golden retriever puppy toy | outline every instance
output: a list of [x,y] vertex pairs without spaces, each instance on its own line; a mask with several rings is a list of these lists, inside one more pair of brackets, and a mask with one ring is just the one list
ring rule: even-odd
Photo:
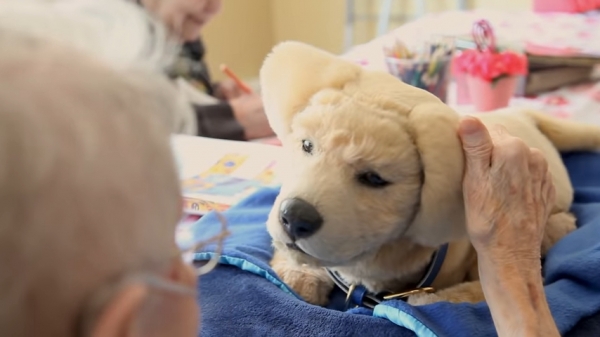
[[[297,42],[285,42],[275,47],[264,63],[260,74],[266,113],[289,156],[281,191],[268,218],[267,226],[275,248],[272,266],[281,279],[311,304],[325,305],[334,284],[352,294],[357,286],[367,291],[357,302],[372,307],[384,299],[408,297],[408,302],[417,305],[439,301],[476,302],[484,300],[478,277],[476,254],[467,238],[462,190],[464,159],[457,131],[459,115],[432,94],[408,85],[386,73],[371,71],[313,47]],[[547,224],[542,250],[543,254],[557,241],[575,228],[575,219],[569,212],[574,192],[558,151],[600,149],[600,128],[552,118],[535,112],[506,110],[478,115],[486,125],[503,124],[513,136],[521,137],[530,147],[539,149],[546,157],[557,191],[556,204]]]

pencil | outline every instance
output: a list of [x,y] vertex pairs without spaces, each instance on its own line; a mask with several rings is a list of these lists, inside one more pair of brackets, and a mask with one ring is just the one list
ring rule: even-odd
[[241,89],[243,91],[248,94],[252,93],[253,91],[250,87],[239,78],[229,67],[224,64],[221,64],[220,68],[222,72],[234,81]]

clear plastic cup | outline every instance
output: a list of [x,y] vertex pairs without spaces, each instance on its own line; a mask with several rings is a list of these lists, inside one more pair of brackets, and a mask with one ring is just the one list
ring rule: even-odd
[[391,57],[385,58],[389,73],[408,84],[427,91],[433,94],[445,103],[447,99],[448,84],[450,79],[450,69],[451,57],[445,57],[432,64],[430,61],[424,61],[412,59],[402,59]]

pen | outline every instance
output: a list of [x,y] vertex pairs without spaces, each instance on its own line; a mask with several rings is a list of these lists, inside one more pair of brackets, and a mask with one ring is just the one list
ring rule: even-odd
[[228,67],[224,64],[221,64],[220,68],[222,72],[234,81],[241,89],[243,91],[248,94],[250,94],[254,91],[245,83]]

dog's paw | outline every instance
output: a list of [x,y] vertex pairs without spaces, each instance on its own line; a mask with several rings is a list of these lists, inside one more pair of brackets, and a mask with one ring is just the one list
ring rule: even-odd
[[542,242],[541,251],[542,249],[542,255],[546,255],[546,254],[550,249],[553,245],[565,236],[576,229],[576,220],[575,216],[571,213],[565,212],[554,214],[549,217]]
[[419,293],[421,294],[416,294],[408,297],[407,302],[409,304],[414,306],[418,306],[430,304],[443,301],[445,300],[437,294],[435,293]]
[[329,295],[334,286],[333,282],[329,277],[324,270],[309,267],[297,266],[286,264],[278,264],[272,267],[276,273],[282,280],[285,283],[306,301],[312,304],[322,306],[327,305]]

